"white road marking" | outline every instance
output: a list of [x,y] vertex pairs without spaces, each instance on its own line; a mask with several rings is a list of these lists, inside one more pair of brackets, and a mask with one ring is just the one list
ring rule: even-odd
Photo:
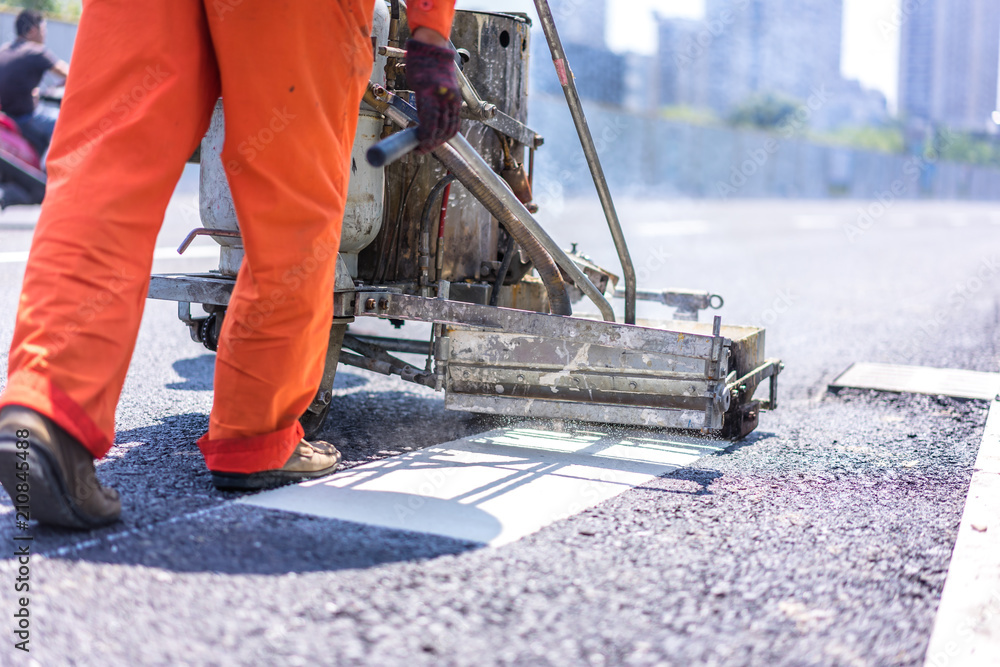
[[708,221],[700,220],[674,220],[666,221],[639,222],[629,227],[635,230],[638,235],[651,237],[670,236],[702,235],[710,233],[711,225]]
[[627,490],[690,463],[707,454],[724,449],[728,443],[631,429],[596,426],[559,433],[526,428],[505,428],[355,467],[329,477],[271,491],[237,501],[255,506],[438,535],[497,546],[515,541],[560,519],[567,518]]
[[[170,247],[166,247],[156,248],[154,252],[154,260],[177,259],[184,259],[218,257],[219,253],[219,246],[198,246],[188,248],[183,255],[177,253],[176,248]],[[0,252],[0,264],[9,263],[23,263],[27,261],[29,253],[26,249],[25,251],[16,251]]]
[[841,225],[841,218],[833,215],[800,215],[793,218],[793,227],[797,229],[806,230],[827,230],[838,229]]
[[991,406],[976,462],[958,535],[925,661],[927,667],[979,666],[996,665],[1000,659],[1000,402],[994,401]]
[[954,369],[949,369],[870,363],[855,363],[830,384],[831,387],[849,387],[885,391],[949,396],[961,398],[992,400],[1000,393],[1000,373],[991,373]]

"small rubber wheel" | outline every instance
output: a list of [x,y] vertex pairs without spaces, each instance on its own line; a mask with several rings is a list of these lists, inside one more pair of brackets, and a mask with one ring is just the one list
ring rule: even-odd
[[330,411],[333,400],[324,407],[319,414],[307,411],[299,419],[304,431],[304,437],[307,441],[313,439],[321,430],[325,423]]

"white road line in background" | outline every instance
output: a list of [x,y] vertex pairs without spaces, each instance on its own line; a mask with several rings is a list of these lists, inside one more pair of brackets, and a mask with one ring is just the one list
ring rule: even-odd
[[[154,252],[154,260],[173,259],[184,259],[218,257],[219,253],[219,247],[215,246],[200,246],[188,248],[183,255],[177,253],[176,248],[168,247],[156,248]],[[9,263],[23,263],[27,261],[29,252],[25,250],[26,251],[0,252],[0,264]]]
[[841,217],[830,215],[800,215],[793,218],[793,227],[798,229],[809,230],[826,230],[839,229],[842,225]]
[[671,236],[702,235],[710,233],[711,225],[708,221],[700,220],[672,220],[674,221],[640,222],[630,227],[640,236]]
[[248,505],[437,535],[497,546],[513,542],[557,520],[566,518],[663,474],[689,464],[707,454],[724,449],[728,443],[665,435],[653,432],[594,426],[590,428],[556,432],[524,428],[505,428],[355,467],[330,477],[270,491],[237,501]]
[[983,438],[978,454],[958,535],[925,661],[926,667],[979,666],[996,666],[1000,660],[1000,402],[994,401],[991,405]]
[[972,399],[993,400],[1000,392],[1000,373],[994,373],[952,369],[857,362],[847,369],[831,383],[830,388],[846,387],[868,389],[883,391],[940,395]]

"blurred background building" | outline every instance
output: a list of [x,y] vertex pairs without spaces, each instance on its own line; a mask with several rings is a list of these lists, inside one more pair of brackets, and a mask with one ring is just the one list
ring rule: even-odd
[[706,17],[702,20],[659,18],[659,43],[658,50],[660,106],[679,106],[710,109],[721,117],[727,117],[750,100],[770,95],[801,104],[818,94],[825,99],[821,108],[812,110],[810,122],[812,127],[829,128],[848,123],[882,122],[887,116],[884,95],[863,89],[857,82],[844,80],[840,72],[843,13],[842,0],[706,0]]
[[[609,49],[606,42],[607,0],[551,0],[550,5],[567,58],[571,64],[581,96],[585,99],[613,106],[624,106],[626,95],[625,82],[627,77],[626,57]],[[538,31],[533,38],[536,42],[535,51],[540,56],[533,59],[531,76],[536,90],[551,94],[562,94],[562,90],[551,63],[551,59],[543,56],[546,52],[544,36]]]
[[992,113],[997,107],[998,51],[1000,47],[1000,0],[924,0],[907,4],[911,10],[902,25],[900,37],[899,98],[899,114],[911,124],[942,124],[954,129],[984,131],[990,127]]

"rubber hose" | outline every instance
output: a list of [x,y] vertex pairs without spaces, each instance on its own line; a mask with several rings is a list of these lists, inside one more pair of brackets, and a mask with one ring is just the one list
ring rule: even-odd
[[434,208],[434,203],[442,193],[446,186],[456,180],[455,176],[451,174],[447,174],[438,181],[432,188],[428,196],[421,213],[421,243],[422,245],[425,233],[428,240],[428,248],[419,248],[422,254],[425,250],[429,256],[430,251],[429,242],[431,231],[430,215]]
[[489,306],[496,306],[498,302],[499,293],[508,274],[515,248],[515,244],[513,236],[508,234],[508,238],[503,259],[497,275],[489,302]]
[[509,211],[469,164],[446,145],[434,150],[433,154],[500,223],[527,254],[538,272],[548,295],[551,314],[567,316],[572,315],[572,308],[562,275],[554,260],[523,224]]

